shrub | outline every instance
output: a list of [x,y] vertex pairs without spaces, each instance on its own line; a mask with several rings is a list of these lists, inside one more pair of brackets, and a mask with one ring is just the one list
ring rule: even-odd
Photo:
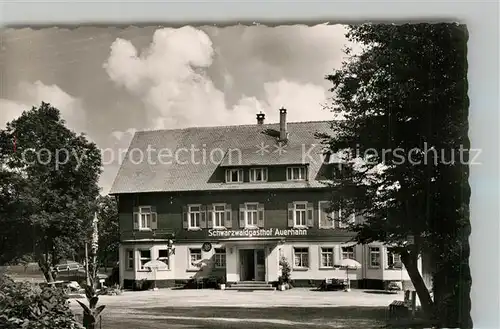
[[106,286],[112,286],[116,284],[119,284],[119,269],[118,267],[114,267],[112,270],[111,274],[106,278],[105,283]]
[[116,284],[111,287],[107,287],[101,294],[110,295],[108,296],[120,295],[122,294],[122,290],[120,286]]
[[142,291],[150,289],[152,287],[153,283],[152,281],[149,281],[145,279],[143,279],[135,281],[133,290],[138,291]]
[[279,264],[281,268],[281,274],[282,282],[285,283],[290,283],[291,269],[290,265],[286,257],[282,257],[280,260]]
[[4,276],[0,276],[0,328],[7,329],[15,329],[19,328],[28,329],[43,329],[47,328],[70,329],[78,329],[82,328],[75,318],[69,307],[67,297],[62,289],[53,287],[42,287],[26,282],[16,282]]

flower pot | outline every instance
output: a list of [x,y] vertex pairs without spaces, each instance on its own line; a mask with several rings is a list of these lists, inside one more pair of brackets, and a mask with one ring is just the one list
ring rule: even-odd
[[220,291],[221,290],[225,290],[226,286],[225,284],[219,284]]
[[283,283],[282,285],[278,285],[280,286],[278,287],[280,291],[284,291],[285,290],[285,286]]

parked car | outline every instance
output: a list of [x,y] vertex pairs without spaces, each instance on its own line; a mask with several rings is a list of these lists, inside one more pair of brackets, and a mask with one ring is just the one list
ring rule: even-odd
[[82,270],[84,268],[83,265],[80,264],[74,261],[65,261],[53,267],[56,272],[66,272],[70,271],[70,272]]

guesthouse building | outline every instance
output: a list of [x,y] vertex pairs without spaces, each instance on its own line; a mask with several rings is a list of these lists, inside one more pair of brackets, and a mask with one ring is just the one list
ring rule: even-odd
[[[325,156],[317,133],[333,133],[330,121],[287,122],[287,111],[281,108],[279,123],[266,124],[264,114],[258,113],[256,124],[147,131],[136,132],[110,192],[118,199],[120,232],[119,265],[120,281],[123,287],[130,288],[140,280],[155,281],[158,287],[170,287],[195,278],[224,277],[228,284],[244,281],[276,282],[280,275],[280,259],[287,259],[291,268],[291,278],[296,286],[317,284],[326,278],[350,278],[352,286],[367,288],[382,288],[385,282],[410,280],[397,255],[389,253],[383,244],[357,245],[351,242],[353,235],[341,222],[334,220],[342,216],[341,211],[331,214],[327,212],[331,196],[327,182],[334,180],[339,167],[334,156]],[[362,265],[360,269],[347,272],[335,265],[343,258],[354,258]],[[160,260],[166,266],[153,270],[144,265],[153,260]],[[363,218],[350,218],[355,222]]]

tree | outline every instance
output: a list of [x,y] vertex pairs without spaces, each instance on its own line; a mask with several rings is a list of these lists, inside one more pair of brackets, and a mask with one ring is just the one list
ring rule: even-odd
[[[346,48],[349,58],[340,69],[326,77],[332,84],[332,103],[326,106],[334,113],[344,115],[344,120],[333,121],[334,134],[321,136],[329,153],[341,157],[343,175],[332,183],[332,210],[342,208],[346,218],[354,214],[364,219],[350,225],[359,243],[384,242],[400,255],[419,297],[424,311],[440,325],[464,328],[473,327],[470,315],[470,271],[468,266],[470,225],[468,208],[470,193],[468,182],[468,156],[467,117],[468,113],[466,48],[467,32],[465,27],[457,24],[431,24],[379,25],[366,24],[348,27],[347,39],[362,45],[362,50],[356,54]],[[417,267],[417,259],[423,255],[430,255],[433,265],[433,301]]]
[[98,197],[98,213],[97,211],[98,221],[99,240],[98,257],[100,262],[105,264],[105,268],[109,261],[118,261],[119,236],[120,238],[118,215],[118,211],[116,199],[112,196],[107,195]]
[[26,254],[33,251],[32,235],[33,231],[25,228],[29,226],[28,218],[34,206],[31,196],[30,186],[21,174],[2,168],[0,171],[0,224],[2,228],[0,232],[0,265],[17,262]]
[[[51,267],[65,257],[73,257],[83,246],[96,209],[96,199],[99,194],[98,179],[101,172],[101,159],[100,152],[94,143],[89,142],[84,135],[77,135],[68,129],[61,118],[59,110],[42,101],[40,106],[24,112],[20,117],[8,123],[6,129],[1,131],[0,156],[3,168],[10,172],[15,172],[17,181],[11,184],[14,189],[24,185],[29,205],[18,217],[25,227],[22,235],[29,239],[31,231],[37,261],[47,280],[53,281]],[[11,208],[2,220],[19,210],[19,205]],[[12,147],[12,140],[16,140],[15,147]]]

